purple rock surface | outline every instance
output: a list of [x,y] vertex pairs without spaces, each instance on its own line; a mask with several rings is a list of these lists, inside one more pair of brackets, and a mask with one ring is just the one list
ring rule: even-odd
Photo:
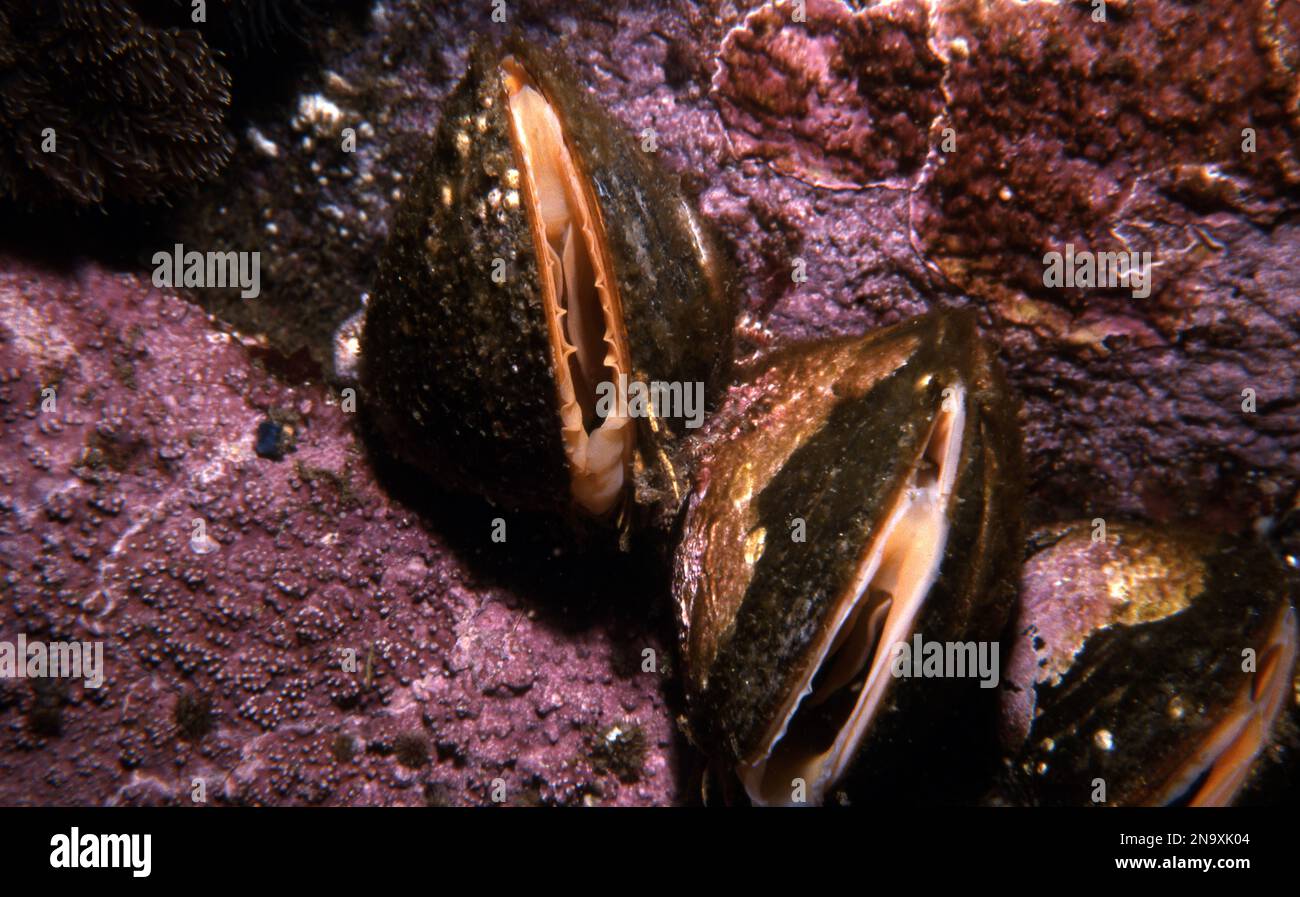
[[[186,300],[141,278],[85,263],[61,272],[6,257],[0,265],[0,567],[4,574],[0,629],[6,639],[102,641],[103,685],[91,689],[78,680],[0,679],[0,803],[190,804],[200,781],[208,803],[489,804],[506,803],[668,803],[677,799],[676,741],[660,675],[642,672],[643,650],[664,654],[655,634],[599,621],[574,631],[557,610],[531,605],[470,571],[431,529],[378,488],[336,396],[316,383],[289,383],[268,373],[258,340],[240,340]],[[270,416],[295,430],[296,449],[278,463],[255,454],[256,428]]]
[[[391,211],[419,162],[472,41],[514,29],[571,60],[595,95],[634,134],[653,128],[659,153],[731,245],[742,291],[741,348],[876,328],[937,307],[974,306],[1024,402],[1032,522],[1118,514],[1241,530],[1293,506],[1299,473],[1300,228],[1300,4],[1267,0],[1111,0],[1100,23],[1091,3],[1047,2],[518,2],[499,25],[491,5],[387,0],[312,32],[315,65],[295,76],[291,97],[240,122],[227,174],[153,224],[126,261],[64,246],[36,253],[0,246],[0,639],[103,640],[104,686],[0,679],[0,803],[195,803],[196,780],[208,803],[667,803],[695,801],[697,758],[677,732],[666,580],[652,559],[588,561],[582,546],[550,545],[540,524],[511,520],[531,548],[500,553],[489,537],[493,511],[412,489],[370,453],[329,372],[337,326],[363,306]],[[154,288],[148,258],[178,242],[197,249],[260,251],[262,294]],[[1044,287],[1043,256],[1071,244],[1084,251],[1152,251],[1152,293]],[[281,460],[259,454],[259,427],[279,441]],[[355,153],[342,150],[342,129],[354,129]]]

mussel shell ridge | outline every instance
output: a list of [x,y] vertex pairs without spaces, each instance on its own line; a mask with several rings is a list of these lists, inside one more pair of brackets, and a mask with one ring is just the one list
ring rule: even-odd
[[[964,395],[965,409],[952,495],[945,497],[948,531],[937,573],[913,630],[932,640],[998,640],[1014,600],[1011,580],[1019,554],[1021,468],[1016,411],[969,314],[934,314],[866,337],[834,340],[781,352],[749,388],[743,410],[720,415],[722,434],[704,462],[690,500],[675,574],[693,734],[728,766],[752,761],[798,674],[809,668],[811,645],[831,627],[830,610],[854,578],[865,550],[916,466],[918,455],[951,389]],[[919,679],[894,682],[872,731],[909,732],[886,722],[899,706],[898,693],[935,684]]]
[[[517,40],[502,47],[480,45],[472,54],[466,77],[449,97],[426,163],[415,175],[395,216],[367,314],[362,347],[362,382],[371,416],[391,450],[445,488],[476,493],[510,508],[563,510],[571,500],[557,409],[557,393],[539,270],[507,107],[502,62],[508,55],[523,67],[562,121],[567,146],[587,182],[601,222],[606,259],[616,281],[634,380],[702,383],[710,403],[724,387],[735,304],[727,267],[706,227],[671,177],[555,62]],[[676,467],[682,419],[639,420],[638,492],[645,500],[672,503],[684,495],[686,475]]]
[[1047,804],[1112,805],[1230,802],[1236,787],[1207,798],[1208,763],[1230,743],[1234,713],[1265,698],[1258,674],[1270,669],[1285,695],[1250,723],[1234,761],[1243,780],[1280,713],[1294,704],[1295,620],[1286,570],[1264,544],[1252,536],[1219,536],[1192,529],[1108,521],[1102,539],[1096,526],[1087,522],[1059,527],[1054,541],[1026,562],[1017,643],[1011,659],[1003,710],[1008,742],[1020,750],[1011,766],[1024,801]]

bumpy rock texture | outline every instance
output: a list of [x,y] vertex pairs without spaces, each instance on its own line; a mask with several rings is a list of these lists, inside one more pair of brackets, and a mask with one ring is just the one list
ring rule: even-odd
[[[939,306],[974,306],[1024,401],[1032,520],[1126,514],[1159,521],[1197,515],[1206,526],[1238,530],[1289,505],[1300,473],[1299,338],[1300,4],[1283,0],[1110,0],[1102,23],[1090,3],[895,0],[876,4],[808,0],[799,22],[796,3],[512,2],[505,25],[491,22],[491,3],[446,9],[414,0],[382,0],[364,16],[322,29],[294,98],[237,126],[238,147],[223,179],[134,248],[134,258],[79,262],[65,243],[54,266],[11,252],[0,265],[0,371],[5,371],[0,442],[0,634],[105,638],[113,674],[99,692],[7,681],[0,692],[0,802],[190,802],[193,777],[205,778],[210,802],[490,803],[493,779],[504,779],[508,800],[658,802],[694,799],[690,754],[677,741],[662,649],[656,675],[640,673],[641,651],[670,645],[665,581],[537,547],[493,556],[490,510],[429,497],[367,456],[324,373],[335,327],[362,305],[393,204],[401,197],[474,38],[514,28],[571,59],[598,99],[636,135],[652,128],[660,157],[682,175],[734,248],[744,293],[741,345],[863,331]],[[181,240],[190,248],[262,252],[262,296],[251,301],[214,290],[165,295],[149,286],[149,256]],[[1152,295],[1043,287],[1042,257],[1067,245],[1153,252]],[[293,430],[297,448],[278,463],[253,452],[258,425],[269,417]],[[206,555],[190,550],[195,517],[219,547]],[[40,411],[45,385],[56,386],[58,413]],[[356,651],[359,673],[343,672],[343,650]]]
[[[136,277],[85,264],[70,271],[31,266],[7,256],[0,279],[0,439],[0,567],[4,574],[0,630],[6,640],[102,640],[105,665],[103,687],[86,689],[79,680],[0,679],[0,803],[189,804],[200,780],[208,803],[493,803],[559,802],[664,803],[677,797],[673,732],[662,691],[664,645],[642,619],[646,601],[626,586],[611,609],[614,583],[566,578],[566,558],[549,556],[535,580],[556,580],[553,594],[522,599],[506,574],[473,572],[523,562],[506,547],[529,536],[525,521],[504,545],[490,543],[491,520],[468,511],[440,524],[480,543],[459,553],[379,488],[352,436],[342,399],[314,384],[291,383],[267,370],[275,353],[231,337],[191,304]],[[279,462],[254,452],[259,425],[269,418],[295,432],[295,449]]]

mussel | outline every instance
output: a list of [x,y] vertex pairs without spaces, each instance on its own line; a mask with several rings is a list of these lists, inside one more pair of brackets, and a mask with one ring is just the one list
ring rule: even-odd
[[936,732],[933,721],[947,712],[943,696],[954,681],[902,675],[894,662],[917,635],[935,643],[996,645],[1013,607],[1013,577],[1021,554],[1019,526],[1022,480],[1017,410],[970,313],[936,313],[863,337],[840,338],[780,350],[759,374],[735,390],[702,442],[695,487],[689,497],[673,575],[686,677],[690,735],[756,804],[822,803],[856,763],[883,764]]
[[[390,449],[444,488],[474,493],[508,508],[553,511],[604,520],[625,520],[634,505],[673,513],[687,488],[678,460],[691,419],[636,397],[697,389],[709,405],[724,389],[736,301],[728,266],[715,240],[679,184],[584,91],[564,64],[513,38],[500,47],[482,44],[472,52],[467,75],[449,97],[428,158],[397,211],[366,317],[362,341],[361,377],[367,409]],[[631,402],[600,400],[631,395]]]
[[1008,670],[1004,700],[1004,734],[1012,755],[1010,792],[1018,801],[1039,804],[1120,805],[1227,805],[1241,793],[1284,710],[1294,705],[1293,679],[1297,653],[1297,627],[1284,565],[1254,536],[1217,535],[1191,526],[1161,527],[1100,519],[1057,526],[1035,536],[1041,548],[1025,564],[1017,639]]

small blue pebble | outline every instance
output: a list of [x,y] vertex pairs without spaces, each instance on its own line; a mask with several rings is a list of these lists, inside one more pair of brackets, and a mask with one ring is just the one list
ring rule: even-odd
[[285,438],[284,427],[280,424],[268,419],[261,422],[257,429],[255,451],[259,456],[273,460],[281,460],[285,453]]

